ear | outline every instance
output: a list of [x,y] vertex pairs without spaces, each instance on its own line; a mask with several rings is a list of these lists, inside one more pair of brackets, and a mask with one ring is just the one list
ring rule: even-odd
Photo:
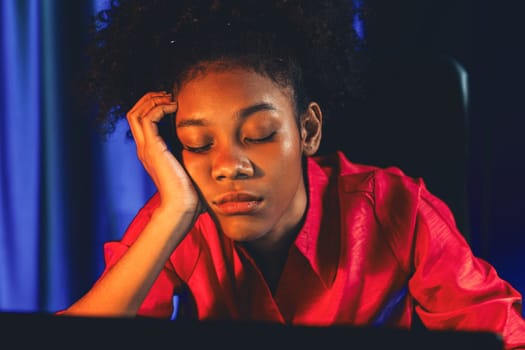
[[319,148],[321,140],[322,132],[322,113],[319,105],[315,102],[310,102],[306,111],[301,115],[300,120],[300,129],[302,149],[304,156],[310,156],[315,154]]

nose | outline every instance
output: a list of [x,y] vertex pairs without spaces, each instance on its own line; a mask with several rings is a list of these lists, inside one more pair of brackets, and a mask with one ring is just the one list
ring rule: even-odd
[[243,151],[239,147],[233,146],[229,146],[217,151],[212,170],[212,177],[219,181],[230,179],[232,180],[237,179],[246,179],[254,176],[254,168],[252,163]]

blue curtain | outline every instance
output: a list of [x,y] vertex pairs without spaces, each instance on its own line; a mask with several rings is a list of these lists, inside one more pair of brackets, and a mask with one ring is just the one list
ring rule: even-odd
[[[1,146],[0,151],[2,210],[0,217],[2,243],[0,247],[0,275],[2,279],[0,286],[0,300],[2,305],[7,305],[19,309],[35,309],[38,305],[38,297],[32,293],[38,289],[38,267],[39,245],[34,243],[40,239],[38,233],[40,172],[41,174],[40,150],[41,130],[39,87],[42,67],[35,58],[38,53],[38,34],[40,22],[38,4],[35,0],[23,3],[12,1],[3,1],[1,13],[2,37],[1,43],[2,77],[1,100],[2,116],[10,116],[0,119]],[[23,12],[21,19],[16,15]],[[29,145],[26,140],[32,140]]]
[[134,144],[126,137],[127,125],[119,125],[115,133],[105,142],[96,134],[87,111],[79,110],[76,97],[79,92],[74,82],[83,63],[83,44],[86,39],[86,25],[90,15],[97,9],[104,5],[104,1],[14,0],[2,0],[0,7],[0,202],[0,311],[34,311],[53,312],[66,306],[85,292],[102,269],[102,242],[119,238],[134,214],[155,189],[135,157]]

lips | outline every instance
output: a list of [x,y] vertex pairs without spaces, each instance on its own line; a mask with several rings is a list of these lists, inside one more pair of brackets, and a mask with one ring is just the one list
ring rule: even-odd
[[228,192],[218,197],[212,202],[219,212],[226,215],[236,215],[249,214],[255,212],[260,206],[262,201],[262,197],[246,192]]

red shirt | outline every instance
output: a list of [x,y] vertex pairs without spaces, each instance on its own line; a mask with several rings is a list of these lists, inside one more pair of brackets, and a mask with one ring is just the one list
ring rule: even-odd
[[[179,312],[187,316],[192,312],[197,319],[215,319],[268,321],[299,325],[379,325],[410,328],[414,321],[414,311],[426,327],[433,329],[486,330],[502,334],[507,348],[525,344],[525,322],[521,315],[521,295],[507,282],[499,278],[494,268],[486,262],[474,256],[468,244],[456,227],[453,216],[447,206],[428,191],[422,181],[405,176],[398,168],[383,169],[349,162],[341,152],[330,156],[307,158],[309,203],[304,224],[291,248],[275,294],[271,293],[259,269],[241,245],[218,233],[214,223],[208,214],[202,214],[190,232],[172,254],[139,310],[139,315],[169,318],[173,312],[173,295],[179,295]],[[120,242],[108,242],[105,246],[106,271],[120,258],[144,228],[159,203],[159,195],[154,195],[136,216]]]

